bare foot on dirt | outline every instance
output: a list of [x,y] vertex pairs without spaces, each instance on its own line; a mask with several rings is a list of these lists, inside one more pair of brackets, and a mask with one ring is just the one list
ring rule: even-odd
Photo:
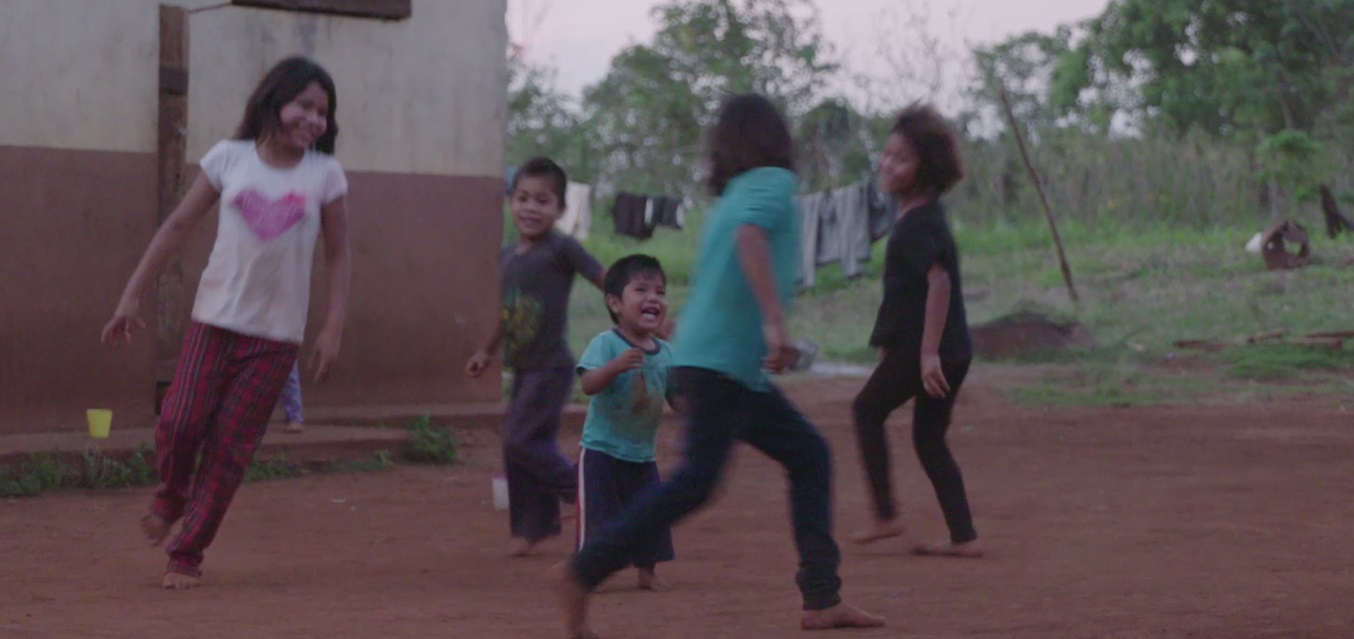
[[171,523],[154,513],[147,513],[140,519],[140,527],[150,546],[155,547],[162,543],[167,536],[171,527]]
[[588,626],[587,619],[589,593],[578,580],[568,562],[564,562],[553,569],[559,584],[559,601],[564,615],[567,635],[571,639],[598,639],[598,635]]
[[509,557],[526,557],[531,555],[536,549],[540,545],[541,541],[529,541],[525,539],[515,539],[512,547],[509,552]]
[[305,431],[304,423],[295,421],[286,424],[284,428],[284,432],[290,434],[299,434]]
[[914,547],[913,555],[926,556],[974,559],[984,557],[984,552],[978,540],[962,543],[945,542],[929,546],[921,545]]
[[905,527],[898,519],[884,521],[878,519],[870,529],[857,534],[852,537],[852,541],[858,544],[868,544],[890,538],[902,537],[905,533]]
[[640,568],[638,571],[638,586],[640,589],[647,590],[654,592],[665,592],[671,589],[668,583],[657,576],[653,568]]
[[885,621],[883,617],[871,614],[845,603],[840,603],[835,606],[823,610],[805,611],[802,616],[801,625],[802,630],[825,630],[845,628],[873,628],[885,626]]
[[171,571],[165,573],[162,583],[163,589],[176,590],[186,590],[194,588],[200,585],[200,579],[195,577]]

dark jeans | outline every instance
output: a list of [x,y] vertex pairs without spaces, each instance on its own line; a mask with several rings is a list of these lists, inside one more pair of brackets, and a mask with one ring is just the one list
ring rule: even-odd
[[560,451],[557,438],[561,423],[561,413],[572,391],[574,373],[569,369],[515,371],[511,398],[503,425],[503,460],[509,495],[510,530],[513,537],[535,542],[561,534],[560,500],[573,501],[577,488],[576,468]]
[[592,590],[611,574],[627,566],[637,549],[647,544],[708,501],[716,487],[734,441],[741,440],[768,455],[786,469],[790,483],[791,517],[800,561],[797,577],[805,611],[829,608],[840,602],[839,551],[831,532],[831,462],[827,442],[776,388],[761,393],[715,371],[693,368],[675,368],[671,381],[686,404],[686,448],[684,461],[667,482],[651,487],[626,509],[618,521],[583,546],[572,563],[576,574],[584,586]]
[[946,438],[953,407],[970,365],[970,358],[942,358],[942,368],[950,387],[948,397],[938,399],[926,394],[921,379],[919,354],[894,350],[890,352],[879,364],[854,401],[853,412],[858,441],[877,518],[891,521],[896,515],[890,471],[890,458],[885,423],[890,413],[914,397],[913,442],[919,459],[934,488],[954,543],[964,543],[977,539],[960,470],[947,445]]

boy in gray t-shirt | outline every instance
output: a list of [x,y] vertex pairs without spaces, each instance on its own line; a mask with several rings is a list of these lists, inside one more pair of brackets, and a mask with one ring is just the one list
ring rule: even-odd
[[573,465],[562,455],[557,442],[561,413],[572,392],[575,360],[566,343],[568,300],[576,274],[602,288],[604,267],[575,240],[554,231],[554,224],[563,212],[567,177],[562,168],[547,158],[535,158],[524,163],[514,176],[510,197],[513,221],[521,239],[501,250],[501,319],[488,343],[467,362],[467,374],[478,378],[488,366],[501,342],[505,366],[514,370],[512,394],[503,429],[503,460],[509,495],[510,531],[517,543],[512,552],[515,557],[529,554],[542,540],[561,534],[560,501],[576,502],[577,478]]

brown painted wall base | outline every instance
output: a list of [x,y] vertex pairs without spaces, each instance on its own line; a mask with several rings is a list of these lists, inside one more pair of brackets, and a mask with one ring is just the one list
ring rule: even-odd
[[[97,336],[155,229],[155,155],[0,146],[0,434],[83,429],[85,407],[110,407],[116,411],[115,427],[143,427],[152,422],[155,392],[152,325],[127,349],[100,349]],[[350,226],[354,273],[348,320],[339,364],[328,384],[305,387],[308,406],[496,401],[501,390],[497,370],[473,383],[461,373],[465,359],[487,335],[497,314],[497,254],[502,235],[501,179],[352,172],[350,178]],[[214,213],[197,233],[184,258],[185,298],[190,303],[213,238],[216,221]],[[327,282],[319,249],[307,348],[323,321]],[[143,302],[143,317],[153,321],[154,299]]]
[[86,407],[113,407],[118,424],[142,424],[150,417],[153,392],[151,373],[153,334],[144,331],[129,349],[114,351],[99,347],[99,335],[155,226],[155,159],[153,154],[61,150],[0,146],[0,433],[84,428]]
[[[326,405],[493,401],[500,397],[501,383],[496,370],[472,383],[463,373],[465,362],[487,336],[499,314],[498,254],[503,235],[502,182],[499,178],[404,175],[350,172],[350,230],[353,254],[353,282],[350,307],[339,364],[328,384],[305,387],[307,404]],[[319,248],[305,357],[323,320],[328,288]]]

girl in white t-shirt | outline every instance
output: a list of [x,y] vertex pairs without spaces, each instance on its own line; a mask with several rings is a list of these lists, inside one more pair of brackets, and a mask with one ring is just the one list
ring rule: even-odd
[[315,62],[296,56],[282,61],[264,76],[249,99],[234,138],[217,143],[200,159],[201,170],[181,202],[159,229],[127,285],[117,309],[101,335],[105,343],[131,339],[132,329],[145,324],[138,318],[141,299],[165,264],[180,252],[196,226],[219,201],[220,214],[216,240],[199,285],[175,376],[166,396],[156,431],[156,457],[161,482],[141,527],[153,546],[165,540],[175,521],[183,523],[168,547],[169,562],[162,586],[178,590],[198,585],[204,549],[211,543],[238,488],[296,360],[306,324],[313,252],[322,235],[329,282],[326,318],[313,347],[311,366],[318,381],[325,378],[339,351],[350,281],[346,203],[347,179],[333,153],[337,134],[335,86],[329,74]]

